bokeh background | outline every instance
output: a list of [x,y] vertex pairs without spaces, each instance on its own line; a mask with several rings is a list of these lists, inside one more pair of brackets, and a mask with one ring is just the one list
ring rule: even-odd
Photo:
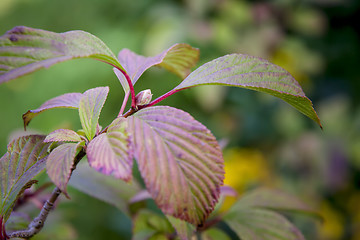
[[[265,58],[285,68],[299,81],[308,97],[312,100],[324,127],[323,131],[314,123],[285,103],[273,97],[243,89],[222,87],[201,87],[183,91],[162,102],[189,112],[210,129],[218,139],[228,143],[224,150],[226,165],[226,183],[232,186],[241,194],[247,190],[259,186],[278,188],[297,196],[315,208],[325,219],[324,223],[308,218],[294,218],[296,225],[302,229],[307,239],[334,240],[360,240],[360,80],[359,69],[360,57],[359,32],[360,0],[288,0],[262,1],[228,0],[145,0],[132,1],[120,0],[64,0],[60,1],[38,0],[0,0],[0,35],[17,25],[22,25],[59,32],[78,29],[87,31],[99,37],[117,54],[123,48],[128,48],[142,55],[153,56],[177,42],[184,42],[201,49],[200,64],[229,53],[244,53]],[[96,61],[81,59],[59,64],[0,86],[0,155],[6,151],[6,144],[11,135],[22,129],[22,114],[37,107],[50,98],[69,92],[83,92],[89,88],[110,85],[110,93],[101,116],[100,124],[106,126],[118,114],[123,96],[123,91],[110,66]],[[71,200],[62,199],[43,231],[36,239],[129,239],[131,235],[131,222],[117,209],[70,188]],[[77,111],[60,109],[45,112],[32,121],[29,130],[46,133],[58,128],[80,129]],[[135,86],[136,92],[150,87],[156,97],[166,92],[179,83],[179,78],[163,70],[155,68],[147,71]]]

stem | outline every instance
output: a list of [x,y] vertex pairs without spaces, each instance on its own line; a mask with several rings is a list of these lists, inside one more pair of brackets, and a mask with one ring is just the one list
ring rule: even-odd
[[127,101],[128,101],[129,96],[130,92],[129,91],[125,94],[124,98],[121,108],[119,112],[118,117],[122,116],[123,113],[125,109]]
[[120,72],[121,70],[121,72],[125,77],[128,83],[131,95],[131,101],[132,99],[131,106],[133,108],[135,108],[136,104],[135,103],[135,96],[134,87],[130,78],[128,74],[122,69],[118,67],[117,68]]
[[[57,187],[55,187],[50,198],[46,201],[41,210],[38,216],[33,219],[28,226],[28,228],[24,230],[15,231],[9,234],[8,237],[11,238],[23,238],[27,239],[30,238],[39,232],[40,232],[43,227],[47,217],[49,213],[52,209],[54,205],[55,202],[61,193],[62,191]],[[83,148],[77,155],[74,160],[74,165],[72,169],[71,170],[71,175],[76,166],[79,162],[86,154],[85,150]]]
[[182,89],[178,89],[174,90],[174,89],[170,91],[159,97],[148,104],[144,105],[137,106],[139,110],[145,108],[150,107],[160,102],[170,96],[174,94],[175,93],[179,92],[180,90],[184,90]]

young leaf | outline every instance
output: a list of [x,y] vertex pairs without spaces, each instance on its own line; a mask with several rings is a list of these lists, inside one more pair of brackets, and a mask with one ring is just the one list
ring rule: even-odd
[[195,227],[187,222],[177,218],[175,218],[169,215],[166,215],[167,218],[176,231],[177,234],[181,240],[188,240],[192,239],[192,237],[195,231]]
[[44,141],[45,142],[61,142],[65,141],[72,142],[78,142],[82,141],[82,140],[79,134],[78,135],[75,131],[67,129],[59,129],[57,130],[56,130],[47,135]]
[[[156,65],[164,68],[178,75],[183,79],[190,73],[190,69],[195,66],[199,58],[199,49],[193,48],[187,44],[176,44],[159,54],[153,57],[146,57],[136,54],[128,49],[124,49],[120,51],[118,55],[118,59],[121,64],[129,75],[131,80],[134,86],[141,75],[149,68]],[[125,92],[129,92],[129,87],[126,79],[122,73],[118,69],[114,68],[114,71],[123,87]]]
[[125,118],[117,118],[110,124],[108,129],[106,133],[101,134],[95,138],[88,144],[86,152],[87,152],[87,156],[90,166],[102,173],[106,175],[112,175],[117,178],[121,179],[128,182],[132,179],[132,175],[133,153],[131,146],[130,138],[129,134],[127,130],[127,122]]
[[187,113],[171,107],[160,106],[143,109],[132,116],[128,118],[130,128],[134,133],[135,156],[138,162],[139,168],[148,190],[157,204],[164,213],[184,220],[196,225],[203,223],[204,219],[210,214],[219,198],[220,186],[223,182],[224,174],[222,153],[215,138],[207,128],[195,120]]
[[22,116],[24,124],[24,128],[26,128],[32,119],[37,115],[46,110],[57,108],[69,108],[76,109],[79,107],[79,103],[82,96],[82,94],[80,93],[67,93],[62,95],[61,95],[51,99],[47,101],[38,108],[34,110],[30,110],[28,111]]
[[77,151],[80,147],[80,143],[65,143],[55,148],[49,155],[46,165],[47,173],[50,178],[59,189],[67,196],[66,186],[67,186],[73,166],[74,161]]
[[122,69],[122,67],[110,49],[98,38],[84,31],[71,31],[63,33],[58,33],[21,26],[17,26],[0,37],[0,84],[10,80],[35,71],[41,68],[47,68],[54,64],[76,58],[92,58]]
[[88,139],[92,140],[96,133],[99,116],[106,99],[109,91],[109,87],[98,87],[96,88],[90,89],[83,93],[83,95],[79,103],[79,113],[81,124],[83,128]]
[[28,183],[32,183],[31,180],[44,169],[46,163],[48,143],[43,143],[45,136],[39,135],[28,135],[30,136],[21,137],[11,142],[8,146],[8,151],[0,160],[0,184],[1,198],[0,211],[5,223],[8,218],[17,199],[21,195],[22,191],[29,187]]
[[201,239],[206,240],[220,240],[218,239],[225,240],[231,240],[231,239],[226,233],[219,229],[215,228],[211,228],[205,231],[201,234]]
[[132,197],[134,197],[139,190],[140,192],[140,186],[134,178],[130,184],[116,178],[102,174],[96,171],[92,168],[86,163],[81,162],[77,165],[77,169],[73,173],[68,184],[73,187],[82,192],[100,200],[110,204],[116,207],[129,216],[130,216],[130,212],[128,207],[128,203]]
[[231,211],[225,215],[223,219],[229,226],[241,239],[246,240],[256,240],[260,239],[265,240],[305,240],[301,232],[283,216],[275,212],[263,209],[253,208],[248,208],[239,208],[235,211]]
[[313,120],[321,126],[320,121],[312,105],[312,103],[305,95],[297,81],[284,69],[263,59],[251,56],[240,54],[231,54],[216,59],[203,65],[194,71],[173,90],[175,91],[201,85],[224,85],[244,88],[266,93],[282,99]]

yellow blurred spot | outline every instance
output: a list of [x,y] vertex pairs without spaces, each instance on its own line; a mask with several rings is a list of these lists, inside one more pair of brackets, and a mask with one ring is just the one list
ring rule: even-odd
[[323,217],[325,221],[320,225],[319,226],[319,232],[321,236],[321,239],[333,240],[340,239],[342,235],[343,237],[344,227],[344,220],[341,214],[335,209],[331,207],[329,203],[325,202],[323,202],[320,207],[320,211],[319,214]]

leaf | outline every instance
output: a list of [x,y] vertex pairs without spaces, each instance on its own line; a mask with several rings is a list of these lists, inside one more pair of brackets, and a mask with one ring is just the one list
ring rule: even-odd
[[51,99],[47,101],[38,108],[34,110],[30,110],[28,111],[22,116],[24,124],[24,128],[26,128],[32,119],[36,116],[42,112],[50,109],[59,108],[70,108],[75,109],[79,108],[79,103],[82,96],[82,94],[80,93],[68,93],[61,95]]
[[[199,49],[193,48],[187,44],[176,44],[159,54],[153,57],[145,57],[137,54],[133,52],[128,49],[124,49],[120,51],[118,55],[118,59],[121,64],[124,68],[128,74],[134,85],[143,73],[149,68],[156,65],[160,66],[178,75],[183,79],[190,73],[190,69],[195,66],[199,58]],[[126,79],[122,73],[118,69],[114,68],[114,71],[118,78],[124,89],[125,93],[129,91],[129,87]]]
[[106,99],[109,91],[109,87],[98,87],[96,88],[90,89],[83,93],[83,95],[79,103],[79,113],[81,124],[83,128],[88,139],[92,140],[96,133],[99,116]]
[[102,173],[106,175],[112,175],[115,177],[123,180],[129,182],[132,178],[133,152],[131,146],[130,138],[129,134],[127,130],[127,122],[125,118],[116,118],[109,126],[107,132],[99,135],[90,142],[87,147],[87,156],[90,166]]
[[96,171],[92,168],[85,162],[81,162],[77,165],[77,169],[73,173],[68,184],[73,187],[80,191],[100,200],[110,204],[116,207],[129,216],[130,214],[128,206],[128,202],[140,189],[139,185],[134,178],[130,184],[116,178],[102,174]]
[[294,196],[290,195],[278,190],[273,190],[261,188],[248,193],[239,200],[233,207],[234,208],[252,207],[270,209],[272,210],[283,211],[299,212],[313,215],[318,217],[318,215],[314,210]]
[[0,84],[10,80],[35,71],[42,68],[47,68],[54,64],[68,60],[78,58],[92,58],[122,69],[122,67],[112,52],[100,39],[89,33],[82,31],[71,31],[63,33],[56,33],[48,31],[21,26],[17,26],[0,37]]
[[219,229],[215,228],[210,228],[202,233],[201,238],[201,239],[206,240],[220,240],[218,239],[225,240],[231,240],[231,239],[226,233]]
[[239,208],[235,211],[231,211],[222,218],[236,234],[243,240],[305,240],[305,239],[299,230],[284,217],[279,214],[275,212],[263,209],[255,208],[248,208]]
[[190,240],[194,234],[195,230],[196,230],[194,226],[187,222],[177,218],[175,218],[169,215],[166,215],[167,218],[176,231],[177,234],[181,240]]
[[312,103],[305,95],[297,81],[284,69],[263,59],[251,56],[240,54],[231,54],[216,59],[201,66],[193,72],[173,90],[178,90],[201,85],[224,85],[244,88],[266,93],[282,99],[294,107],[299,111],[316,122],[321,126],[320,121],[312,105]]
[[80,143],[65,143],[55,148],[49,155],[46,165],[47,173],[50,178],[59,189],[68,197],[66,189],[67,184],[69,180],[72,170],[74,161],[77,151],[80,147]]
[[160,238],[160,235],[164,237],[168,234],[172,234],[173,230],[170,224],[164,217],[157,214],[147,209],[143,209],[137,214],[133,222],[134,222],[133,232],[133,236],[132,240],[158,239],[169,239],[167,238]]
[[14,204],[23,190],[34,177],[44,169],[46,163],[48,143],[43,143],[45,136],[39,135],[30,135],[28,136],[21,137],[9,143],[7,152],[0,160],[0,172],[1,202],[0,209],[1,217],[3,217],[5,223],[10,215]]
[[81,137],[75,131],[67,129],[59,129],[57,130],[56,130],[47,135],[44,141],[45,142],[61,142],[65,141],[72,142],[78,142],[82,141]]
[[215,138],[207,128],[195,120],[187,113],[171,107],[160,106],[148,108],[139,111],[128,119],[130,128],[134,133],[135,156],[138,162],[139,168],[148,190],[157,204],[164,213],[189,222],[196,225],[202,224],[206,217],[210,214],[219,198],[220,186],[223,182],[224,174],[222,153]]

